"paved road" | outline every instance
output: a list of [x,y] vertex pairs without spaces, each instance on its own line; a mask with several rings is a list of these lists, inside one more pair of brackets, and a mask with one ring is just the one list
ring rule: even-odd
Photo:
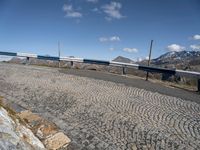
[[[181,97],[171,96],[164,94],[163,90],[156,92],[158,88],[156,84],[146,85],[150,83],[134,79],[135,82],[129,83],[130,80],[119,77],[109,77],[110,79],[105,81],[92,78],[78,76],[71,73],[62,73],[57,69],[53,68],[49,68],[18,65],[6,64],[0,63],[0,95],[4,96],[7,100],[16,102],[26,108],[30,109],[57,124],[72,140],[71,149],[106,149],[111,150],[160,149],[200,149],[200,105],[195,102],[189,98],[192,93],[188,93],[189,96],[183,92],[177,95]],[[194,94],[195,101],[200,99]],[[160,87],[168,90],[171,89],[164,87]],[[97,78],[99,75],[91,75]],[[175,92],[182,90],[171,90]],[[102,76],[107,79],[107,75]],[[185,94],[185,98],[180,96]],[[121,84],[124,79],[125,83]],[[90,71],[89,75],[93,74]],[[114,80],[116,82],[109,82]]]
[[130,77],[112,74],[110,73],[101,72],[90,70],[86,70],[68,69],[63,69],[59,71],[63,73],[64,73],[78,76],[91,78],[101,80],[113,82],[123,84],[127,86],[135,87],[148,90],[149,91],[156,92],[167,95],[184,99],[184,100],[188,100],[193,102],[200,103],[200,94],[196,92],[188,91],[181,89],[171,87],[171,88],[161,84],[162,83],[156,83],[148,82],[143,79]]

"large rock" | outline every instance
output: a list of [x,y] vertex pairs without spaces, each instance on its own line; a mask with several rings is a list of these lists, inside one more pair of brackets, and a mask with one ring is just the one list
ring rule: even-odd
[[0,106],[0,149],[2,150],[6,150],[10,149],[15,150],[16,149],[25,150],[31,150],[35,149],[39,150],[41,149],[45,149],[45,148],[43,144],[32,132],[32,131],[20,123],[18,119],[13,117],[13,115],[8,113],[7,110]]
[[64,146],[66,147],[71,141],[68,137],[61,132],[59,132],[57,133],[52,136],[48,138],[44,141],[45,144],[48,149],[56,150]]

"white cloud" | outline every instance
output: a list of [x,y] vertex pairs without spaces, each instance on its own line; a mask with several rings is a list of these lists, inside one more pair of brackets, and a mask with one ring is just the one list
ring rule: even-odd
[[115,49],[112,47],[109,48],[110,51],[114,51]]
[[74,18],[81,18],[82,16],[83,15],[79,12],[74,10],[72,5],[64,4],[63,9],[63,10],[66,14],[65,13],[65,17]]
[[200,40],[200,35],[195,35],[191,38],[194,40]]
[[99,40],[101,42],[119,42],[120,41],[120,37],[116,36],[111,36],[113,37],[100,37]]
[[193,50],[200,50],[200,45],[190,45],[190,48]]
[[86,0],[87,2],[96,3],[99,1],[97,0]]
[[177,44],[172,44],[168,46],[167,47],[168,50],[174,52],[172,51],[179,52],[185,50],[185,47],[181,46]]
[[124,48],[123,51],[131,53],[137,53],[138,51],[138,49],[134,48]]
[[101,42],[107,42],[108,40],[108,38],[102,37],[100,37],[99,40]]
[[118,19],[122,19],[124,17],[121,13],[120,10],[122,7],[121,3],[117,2],[112,2],[109,4],[107,4],[102,7],[102,8],[105,14],[106,13],[107,14],[106,18],[107,20]]
[[110,37],[110,41],[120,41],[120,38],[117,36],[112,36],[114,37]]

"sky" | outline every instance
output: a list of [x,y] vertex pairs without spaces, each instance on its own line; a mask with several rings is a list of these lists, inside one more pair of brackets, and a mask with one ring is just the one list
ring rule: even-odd
[[34,53],[44,55],[58,56],[58,41],[60,44],[61,56],[72,56],[84,58],[96,59],[111,60],[120,55],[134,60],[145,59],[148,55],[151,40],[154,40],[152,54],[152,59],[170,51],[195,50],[200,50],[200,0],[0,0],[0,51],[19,52]]

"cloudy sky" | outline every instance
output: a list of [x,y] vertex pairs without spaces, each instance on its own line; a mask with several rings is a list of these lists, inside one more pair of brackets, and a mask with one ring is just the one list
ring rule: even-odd
[[87,58],[101,59],[110,60],[120,55],[136,60],[148,56],[150,41],[154,40],[153,50],[152,54],[154,58],[168,51],[196,50],[200,50],[200,0],[0,0],[0,51],[28,52],[42,54],[57,55],[57,44],[60,40],[61,56],[73,56]]

